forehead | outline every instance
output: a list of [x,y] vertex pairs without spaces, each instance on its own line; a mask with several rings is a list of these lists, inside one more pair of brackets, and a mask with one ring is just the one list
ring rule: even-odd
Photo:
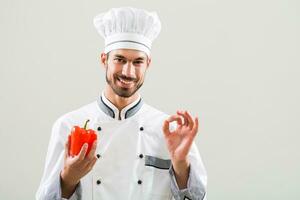
[[147,56],[145,52],[137,50],[127,49],[117,49],[115,50],[111,50],[113,51],[109,52],[109,55],[113,57],[117,56],[121,56],[127,58],[125,59],[134,60],[140,58],[142,58],[146,60],[147,58]]

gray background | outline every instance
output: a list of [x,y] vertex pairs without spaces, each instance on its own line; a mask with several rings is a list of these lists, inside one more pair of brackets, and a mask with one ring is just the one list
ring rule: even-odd
[[105,82],[103,69],[99,63],[99,56],[103,48],[103,41],[94,28],[92,21],[95,15],[112,7],[133,6],[157,11],[162,21],[162,32],[153,45],[153,62],[149,70],[142,90],[142,94],[146,102],[170,114],[174,113],[177,109],[187,109],[200,118],[200,131],[196,141],[208,172],[208,199],[213,200],[265,200],[300,199],[300,150],[299,104],[300,28],[300,0],[253,0],[249,1],[233,0],[220,1],[212,0],[184,1],[103,1],[53,0],[49,1],[35,0],[0,0],[0,121],[1,147],[0,184],[0,199],[33,199],[41,178],[51,129],[54,122],[61,115],[93,101],[102,90]]

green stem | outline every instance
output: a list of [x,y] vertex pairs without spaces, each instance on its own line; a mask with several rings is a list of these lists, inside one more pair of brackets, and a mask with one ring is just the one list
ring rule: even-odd
[[89,119],[87,120],[86,121],[84,125],[84,129],[87,130],[87,124],[90,120]]

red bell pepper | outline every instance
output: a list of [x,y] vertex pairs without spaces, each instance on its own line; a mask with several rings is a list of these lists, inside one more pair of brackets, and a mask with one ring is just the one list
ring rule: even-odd
[[87,120],[85,123],[83,128],[81,128],[78,126],[74,126],[72,129],[71,133],[68,138],[69,140],[70,147],[69,150],[69,154],[72,156],[78,155],[84,143],[86,143],[88,144],[88,148],[86,154],[87,156],[90,151],[93,143],[97,138],[97,135],[94,130],[91,129],[87,130],[87,123],[91,120]]

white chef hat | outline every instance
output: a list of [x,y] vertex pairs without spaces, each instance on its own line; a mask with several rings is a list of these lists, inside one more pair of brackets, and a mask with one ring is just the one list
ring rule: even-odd
[[119,8],[111,8],[108,12],[102,13],[98,15],[94,18],[94,25],[99,33],[105,40],[105,48],[104,52],[107,53],[112,50],[119,49],[133,49],[143,51],[149,56],[150,56],[151,45],[153,41],[158,35],[161,29],[161,23],[158,16],[155,12],[149,12],[145,10],[129,7],[123,7]]

